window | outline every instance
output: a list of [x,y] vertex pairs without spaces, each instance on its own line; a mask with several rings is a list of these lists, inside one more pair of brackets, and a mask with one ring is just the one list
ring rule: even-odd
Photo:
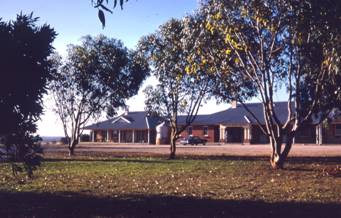
[[192,127],[190,125],[187,129],[188,135],[192,135]]
[[209,127],[205,126],[203,128],[203,134],[204,136],[208,136],[208,128]]
[[335,136],[341,136],[341,124],[336,124],[335,127]]

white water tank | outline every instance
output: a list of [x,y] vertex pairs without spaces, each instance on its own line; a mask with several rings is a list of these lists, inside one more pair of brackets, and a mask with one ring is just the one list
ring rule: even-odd
[[164,144],[169,144],[169,127],[165,124],[167,123],[163,122],[162,123],[156,126],[156,143],[157,145]]

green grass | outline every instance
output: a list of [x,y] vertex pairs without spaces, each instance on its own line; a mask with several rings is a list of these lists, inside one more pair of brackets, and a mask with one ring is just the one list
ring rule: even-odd
[[158,194],[184,196],[205,197],[223,199],[236,199],[261,200],[271,202],[287,200],[292,201],[312,201],[335,202],[340,201],[341,185],[341,178],[334,177],[324,173],[327,165],[299,163],[289,165],[286,170],[275,171],[270,169],[266,160],[168,160],[156,158],[115,158],[117,159],[66,161],[68,160],[44,162],[42,166],[35,174],[35,179],[22,183],[13,179],[9,165],[3,163],[0,167],[1,178],[0,183],[0,191],[47,192],[53,193],[64,192],[78,192],[101,196],[109,196],[129,194],[135,194],[154,195]]
[[231,158],[227,157],[211,158],[183,158],[176,160],[167,160],[161,157],[99,158],[78,157],[75,161],[66,159],[58,160],[53,159],[45,161],[34,175],[35,179],[22,181],[14,179],[8,164],[0,164],[0,202],[2,193],[14,198],[27,194],[31,194],[79,198],[85,198],[130,200],[151,197],[185,199],[213,201],[236,202],[261,202],[265,204],[291,203],[308,204],[341,204],[341,181],[340,170],[341,162],[337,159],[309,160],[311,159],[291,159],[285,170],[271,170],[267,159],[261,158]]

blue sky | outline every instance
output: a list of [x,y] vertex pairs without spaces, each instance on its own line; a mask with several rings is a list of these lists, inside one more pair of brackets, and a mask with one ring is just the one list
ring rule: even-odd
[[65,45],[72,43],[77,43],[80,37],[88,34],[93,35],[101,34],[122,40],[127,47],[133,48],[140,37],[156,30],[158,26],[173,17],[180,18],[196,9],[198,5],[197,0],[129,0],[124,6],[124,11],[117,7],[112,14],[107,13],[106,20],[107,24],[105,29],[103,29],[97,17],[97,9],[91,8],[91,0],[1,0],[0,15],[4,20],[14,19],[19,12],[28,13],[33,12],[35,16],[40,17],[40,23],[48,23],[57,31],[58,36],[54,43],[55,48],[61,53],[65,55]]
[[[60,54],[66,55],[66,45],[79,43],[79,39],[83,36],[88,34],[93,35],[103,34],[109,37],[121,39],[128,48],[134,48],[140,37],[154,32],[159,26],[171,18],[180,18],[194,11],[198,5],[198,0],[129,0],[124,6],[124,11],[117,7],[112,14],[106,13],[106,26],[104,30],[97,16],[98,11],[91,6],[91,0],[1,0],[0,17],[6,21],[14,19],[18,13],[22,12],[26,14],[33,12],[35,17],[40,17],[39,24],[47,23],[52,26],[56,31],[58,35],[53,45]],[[45,136],[63,136],[63,130],[57,117],[52,110],[53,105],[51,99],[47,96],[44,101],[45,112],[38,124],[38,134]],[[131,110],[143,110],[144,106],[144,97],[142,93],[142,89],[149,84],[156,83],[152,78],[146,81],[139,94],[128,101]],[[211,111],[202,110],[202,113]]]
[[[112,14],[106,13],[106,26],[103,30],[97,15],[97,10],[91,6],[91,0],[1,0],[0,15],[2,19],[7,21],[15,18],[21,11],[25,14],[33,12],[35,17],[40,17],[40,24],[46,23],[51,25],[56,31],[58,35],[53,45],[60,54],[66,55],[66,45],[79,43],[79,39],[83,36],[88,34],[93,35],[103,34],[109,37],[116,38],[122,40],[127,47],[134,48],[140,37],[152,33],[162,24],[171,18],[180,18],[194,11],[199,6],[199,0],[129,0],[124,6],[124,10],[116,8]],[[52,102],[47,95],[44,102],[45,112],[38,124],[38,133],[42,136],[63,136],[63,130],[57,117],[51,110],[53,106]],[[144,98],[142,91],[146,85],[155,83],[155,79],[151,78],[146,80],[138,95],[129,99],[128,104],[131,111],[136,110],[143,110],[144,106]],[[227,108],[227,104],[216,105],[215,100],[210,101],[200,109],[199,113],[204,114],[220,111]]]

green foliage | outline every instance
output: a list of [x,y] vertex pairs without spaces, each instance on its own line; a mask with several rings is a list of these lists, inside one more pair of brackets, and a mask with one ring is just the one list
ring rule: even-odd
[[[227,71],[234,76],[243,75],[243,80],[248,80],[255,84],[258,94],[266,91],[271,94],[284,84],[289,88],[289,75],[302,74],[299,83],[302,83],[302,88],[308,88],[312,92],[317,78],[325,68],[329,68],[328,79],[324,78],[323,82],[330,82],[328,94],[322,96],[328,96],[332,95],[334,100],[336,83],[340,80],[334,76],[339,72],[340,31],[337,11],[340,5],[335,1],[266,1],[233,1],[229,2],[212,0],[205,3],[198,14],[205,17],[201,25],[206,28],[205,36],[212,41],[210,46],[205,46],[208,51],[200,52],[204,55],[210,54],[216,63],[220,63],[219,70]],[[318,93],[309,93],[307,89],[298,94],[308,95],[311,100]],[[270,87],[262,86],[262,78],[263,74],[265,80],[272,83]]]
[[170,109],[168,106],[167,98],[163,95],[162,86],[159,85],[154,88],[153,86],[149,85],[143,91],[144,94],[146,98],[145,101],[145,110],[149,112],[150,114],[155,115],[161,117],[165,117],[169,116],[168,112]]
[[50,86],[53,93],[56,106],[55,109],[63,124],[64,128],[65,136],[70,138],[69,146],[72,148],[78,143],[82,128],[91,117],[95,119],[99,116],[106,110],[108,116],[113,116],[117,108],[125,105],[125,100],[137,93],[141,84],[149,72],[149,67],[145,60],[134,51],[130,51],[118,40],[108,38],[102,35],[93,38],[89,36],[84,36],[81,45],[70,45],[68,51],[68,55],[64,62],[57,56],[53,58],[55,65],[56,72]]
[[[320,122],[335,108],[341,108],[341,73],[340,69],[341,63],[341,30],[339,17],[339,12],[341,9],[339,2],[334,0],[320,1],[311,0],[294,4],[294,8],[297,14],[294,24],[291,31],[295,34],[293,38],[293,46],[296,50],[296,59],[300,64],[302,71],[302,77],[298,93],[301,100],[300,111],[301,114],[307,114],[310,109],[316,114],[320,114]],[[312,104],[315,98],[318,98],[317,104]]]
[[[158,114],[170,121],[171,129],[172,146],[175,146],[175,141],[180,133],[189,125],[193,122],[203,101],[208,98],[207,93],[210,86],[210,81],[206,75],[198,68],[192,72],[188,72],[187,68],[189,64],[188,58],[193,50],[187,49],[187,40],[195,40],[189,37],[183,21],[172,19],[161,26],[157,32],[142,39],[138,45],[140,53],[148,59],[153,68],[152,72],[159,82],[155,88],[147,87],[145,91],[146,97],[146,110],[152,113]],[[178,126],[177,116],[183,113],[186,117],[184,126]]]
[[[213,95],[219,101],[224,102],[237,99],[246,100],[255,95],[255,85],[243,75],[239,73],[234,73],[239,71],[239,69],[235,67],[235,57],[232,53],[231,49],[227,48],[223,38],[215,32],[212,32],[214,28],[212,25],[208,25],[206,16],[209,16],[204,13],[205,8],[202,8],[203,11],[187,17],[184,20],[184,27],[185,37],[183,41],[184,43],[184,49],[190,51],[187,60],[187,65],[186,70],[188,73],[203,77],[208,77],[210,81],[210,87],[209,94]],[[214,17],[222,18],[222,14]]]
[[[277,1],[265,0],[230,1],[218,0],[210,0],[204,2],[197,16],[201,23],[196,29],[205,29],[201,32],[204,37],[199,37],[199,46],[195,54],[206,63],[212,63],[217,68],[216,72],[217,78],[221,77],[217,82],[215,94],[225,99],[235,99],[244,103],[246,97],[252,96],[254,92],[261,100],[263,104],[266,128],[261,128],[269,137],[273,147],[273,161],[283,163],[290,150],[293,138],[299,128],[306,122],[321,122],[335,107],[340,106],[340,26],[339,17],[340,5],[336,0],[318,1],[314,0],[298,1],[281,0]],[[275,101],[276,91],[283,86],[287,87],[288,93],[288,115],[286,121],[279,119],[282,115],[275,112]],[[285,148],[281,149],[282,143],[286,143]],[[230,83],[238,85],[231,87]],[[257,120],[257,117],[252,114],[253,118]],[[228,75],[223,77],[219,75]]]
[[[6,22],[0,21],[0,71],[1,75],[0,96],[0,135],[3,144],[7,145],[5,151],[0,151],[0,159],[3,155],[13,161],[24,162],[24,167],[31,176],[33,170],[40,162],[40,157],[37,152],[39,139],[33,136],[37,129],[36,123],[43,111],[42,99],[46,91],[46,86],[51,77],[51,62],[49,62],[48,57],[53,51],[52,43],[56,36],[55,32],[49,25],[37,26],[38,18],[33,17],[32,13],[29,15],[18,14],[15,21]],[[23,168],[13,163],[13,170],[20,170]]]
[[[153,67],[153,75],[157,78],[159,83],[154,91],[149,87],[144,91],[147,96],[147,109],[155,111],[170,119],[174,114],[181,113],[190,115],[194,115],[193,110],[200,106],[202,100],[206,98],[206,94],[209,84],[209,80],[198,68],[196,72],[187,72],[186,70],[189,64],[187,60],[192,51],[187,49],[185,44],[187,39],[187,33],[183,22],[178,20],[172,19],[160,27],[159,31],[142,39],[139,44],[139,49],[142,54],[147,57]],[[154,107],[159,107],[159,109],[151,109]],[[198,105],[194,103],[198,101]]]

